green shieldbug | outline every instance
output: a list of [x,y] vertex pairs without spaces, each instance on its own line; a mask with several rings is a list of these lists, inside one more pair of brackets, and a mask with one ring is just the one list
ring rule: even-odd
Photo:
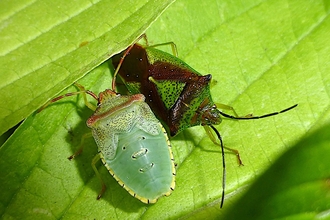
[[[125,84],[131,94],[141,93],[145,95],[147,102],[155,114],[169,130],[172,137],[183,130],[193,126],[202,125],[213,142],[222,147],[223,167],[223,188],[221,206],[222,207],[224,199],[225,177],[225,164],[223,148],[230,150],[236,154],[240,165],[242,165],[238,151],[224,146],[220,134],[213,125],[217,125],[221,123],[221,116],[238,120],[246,120],[257,119],[271,116],[288,111],[298,106],[294,105],[281,111],[259,116],[248,115],[244,117],[239,117],[233,108],[229,106],[221,104],[216,105],[212,99],[210,91],[211,74],[203,76],[177,57],[154,48],[159,45],[147,46],[143,46],[135,43],[126,50],[112,58],[112,63],[114,67],[120,67],[118,73],[120,77]],[[220,111],[218,107],[224,109],[231,110],[235,116],[229,115]],[[212,133],[211,129],[215,132],[221,144],[219,144]],[[158,45],[172,44],[172,50],[176,48],[174,43],[170,42]]]
[[192,68],[177,57],[154,48],[154,46],[145,47],[139,44],[135,44],[127,50],[113,57],[112,62],[115,68],[121,62],[121,66],[118,73],[123,80],[130,93],[135,94],[141,93],[145,95],[146,101],[159,119],[161,119],[170,130],[170,135],[174,136],[178,133],[187,128],[199,125],[216,125],[221,123],[221,116],[242,120],[257,119],[267,117],[290,110],[297,105],[292,106],[279,112],[272,113],[261,116],[256,116],[238,117],[236,113],[232,107],[222,104],[218,107],[233,111],[235,116],[228,115],[220,111],[213,101],[210,92],[211,73],[204,76]]
[[[66,94],[53,99],[43,106],[40,111],[51,103],[68,96],[83,94],[86,105],[95,112],[87,121],[87,126],[91,128],[94,139],[98,147],[98,153],[92,162],[92,166],[96,174],[101,181],[102,185],[102,189],[98,197],[99,200],[105,190],[105,186],[99,173],[94,164],[100,159],[110,173],[118,182],[123,187],[132,195],[144,203],[155,203],[160,196],[169,196],[174,189],[175,185],[175,168],[173,156],[170,143],[165,130],[161,124],[152,112],[145,100],[144,95],[138,94],[127,96],[123,96],[109,89],[102,92],[98,96],[80,85],[76,84],[80,91]],[[91,103],[87,102],[86,93],[98,101],[96,109]],[[72,155],[69,159],[71,159],[82,150],[80,149],[76,154]]]

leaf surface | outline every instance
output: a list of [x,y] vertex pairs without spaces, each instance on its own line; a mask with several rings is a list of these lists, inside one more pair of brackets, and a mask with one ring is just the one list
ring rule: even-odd
[[150,25],[173,0],[161,1],[141,1],[128,3],[121,0],[112,1],[108,0],[92,1],[64,1],[48,2],[40,1],[4,1],[0,3],[0,7],[7,10],[0,12],[0,72],[1,76],[0,89],[2,96],[0,100],[0,135],[25,118],[47,101],[51,97],[55,96],[60,91],[67,87],[113,55],[123,50],[147,29]]
[[[209,140],[202,127],[190,128],[171,139],[175,158],[178,163],[176,189],[169,198],[161,198],[155,205],[146,205],[132,197],[116,183],[105,168],[99,164],[99,169],[108,189],[100,201],[95,199],[101,187],[90,165],[91,160],[97,152],[93,139],[86,141],[83,153],[72,162],[66,159],[77,150],[82,135],[88,131],[85,122],[92,112],[84,106],[81,97],[67,98],[51,105],[41,112],[28,118],[0,150],[0,184],[5,189],[0,197],[0,214],[4,219],[28,217],[36,219],[80,218],[133,219],[214,219],[231,215],[231,210],[247,214],[239,218],[247,218],[251,215],[272,218],[321,216],[328,209],[329,199],[324,197],[327,190],[324,168],[329,168],[329,161],[319,157],[328,151],[324,144],[328,141],[324,135],[318,135],[319,129],[330,122],[329,105],[330,72],[328,34],[330,26],[328,1],[244,1],[239,4],[228,1],[215,1],[207,2],[178,0],[147,30],[150,45],[171,41],[176,43],[180,58],[203,74],[213,74],[211,93],[215,102],[233,106],[239,115],[259,115],[280,110],[297,103],[299,107],[286,113],[269,118],[251,121],[234,121],[226,118],[216,127],[220,132],[226,146],[240,151],[244,166],[239,167],[234,155],[226,153],[227,171],[226,199],[223,209],[219,208],[221,193],[222,169],[221,150]],[[110,87],[111,81],[108,65],[104,64],[82,78],[80,83],[96,93]],[[62,86],[55,86],[56,68],[50,71],[53,80],[44,81],[44,88],[54,83],[50,93],[41,92],[38,103],[31,107],[31,112],[37,109],[41,104],[80,77],[74,77]],[[305,210],[306,203],[300,202],[295,210],[284,206],[288,201],[314,201],[308,214],[298,211]],[[263,183],[252,187],[253,197],[241,195],[259,176]],[[269,192],[271,198],[265,198],[268,183],[280,186]],[[120,40],[127,40],[126,45],[118,46],[116,53],[134,40],[126,35]],[[34,81],[22,80],[23,86],[16,86],[23,91]],[[285,172],[285,177],[275,176],[280,163]],[[295,181],[306,175],[309,179],[305,185]],[[89,52],[98,59],[100,55],[90,48]],[[74,57],[79,60],[88,62],[84,56]],[[62,92],[77,91],[73,86]],[[278,208],[278,215],[272,213],[273,206]],[[246,197],[251,198],[250,205],[246,205]],[[305,139],[313,130],[318,132]],[[171,52],[171,48],[161,47],[165,51]],[[303,164],[301,173],[297,161]],[[287,150],[283,158],[276,159]],[[313,193],[314,189],[320,189],[319,193]],[[306,159],[306,152],[312,154]],[[255,208],[254,214],[251,209],[252,204]],[[241,196],[243,203],[237,202]],[[274,168],[267,170],[274,163]],[[264,171],[266,176],[260,177]],[[116,5],[118,10],[122,5]],[[90,43],[80,48],[88,47]],[[292,152],[298,155],[294,158]],[[127,10],[132,13],[136,10]]]

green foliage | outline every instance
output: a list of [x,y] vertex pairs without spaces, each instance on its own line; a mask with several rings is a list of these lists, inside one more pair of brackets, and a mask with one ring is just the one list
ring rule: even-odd
[[[299,218],[306,217],[320,218],[329,217],[329,213],[325,212],[330,208],[329,198],[330,186],[330,181],[329,158],[325,155],[330,155],[330,140],[329,136],[330,128],[330,123],[300,141],[293,147],[283,154],[256,182],[247,192],[236,205],[230,208],[239,207],[239,212],[236,210],[230,210],[224,219],[243,219],[247,216],[252,219],[285,219],[300,216]],[[250,201],[263,201],[255,203]]]
[[43,104],[48,99],[67,87],[113,55],[121,51],[150,26],[150,25],[173,0],[143,1],[128,3],[122,0],[103,0],[93,3],[89,1],[67,1],[45,2],[40,0],[33,2],[13,1],[0,3],[0,7],[6,10],[1,13],[0,54],[1,77],[0,88],[1,97],[0,102],[0,135],[28,116]]
[[[107,170],[99,163],[99,170],[107,185],[107,191],[100,201],[95,200],[101,186],[90,165],[91,160],[97,152],[94,140],[88,140],[83,153],[73,161],[65,159],[76,151],[82,135],[89,131],[84,122],[93,113],[84,106],[81,97],[72,97],[53,104],[40,113],[30,115],[0,150],[0,184],[2,188],[0,198],[0,216],[4,219],[16,218],[47,219],[70,219],[74,218],[101,219],[145,219],[186,218],[191,219],[227,217],[234,215],[229,212],[245,213],[238,218],[248,218],[250,214],[263,219],[291,217],[309,218],[326,216],[325,210],[329,209],[328,182],[330,163],[326,158],[329,153],[329,126],[321,127],[330,123],[329,104],[330,73],[328,33],[330,26],[328,1],[243,1],[239,4],[228,1],[184,1],[178,0],[148,29],[147,34],[150,44],[174,41],[177,45],[180,58],[203,74],[211,73],[214,81],[211,90],[214,101],[232,105],[240,116],[251,113],[258,115],[283,109],[295,103],[300,104],[296,109],[272,118],[250,121],[234,121],[226,119],[217,127],[221,133],[226,146],[240,150],[244,166],[239,167],[233,155],[227,153],[227,187],[224,208],[219,210],[221,191],[221,158],[220,149],[213,145],[201,127],[190,128],[171,140],[175,159],[178,164],[176,189],[169,198],[162,198],[154,205],[146,205],[131,196],[109,175]],[[139,5],[110,1],[100,1],[94,4],[80,1],[78,6],[70,2],[57,3],[56,7],[38,1],[31,4],[7,3],[6,10],[2,9],[0,15],[3,29],[0,33],[1,56],[0,108],[2,133],[33,112],[46,101],[109,57],[127,46],[150,25],[166,6],[159,3],[152,4],[139,1]],[[110,87],[111,80],[107,64],[103,64],[78,82],[88,89],[97,92]],[[256,179],[260,179],[244,197],[242,193]],[[66,91],[76,91],[76,87],[69,87]],[[288,208],[289,201],[297,207]],[[306,140],[302,138],[315,130]],[[287,149],[286,155],[276,160]],[[170,48],[159,48],[171,52]],[[274,168],[267,169],[274,162]]]

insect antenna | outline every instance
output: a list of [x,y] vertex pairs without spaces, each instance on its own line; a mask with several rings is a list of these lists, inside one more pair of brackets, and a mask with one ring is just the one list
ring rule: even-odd
[[298,106],[298,104],[296,104],[290,107],[277,112],[269,113],[264,115],[258,116],[250,116],[250,115],[243,117],[238,117],[230,115],[227,114],[220,111],[219,112],[221,115],[227,118],[229,118],[239,120],[244,120],[259,119],[269,117],[286,112]]
[[112,82],[112,90],[115,91],[116,85],[116,78],[118,74],[120,68],[125,58],[130,51],[134,45],[133,43],[125,52],[122,57],[121,57],[118,65],[115,71]]
[[68,93],[60,96],[56,97],[49,101],[45,104],[39,109],[38,108],[37,113],[41,112],[43,110],[48,106],[53,103],[67,97],[73,96],[81,94],[84,94],[84,101],[87,107],[91,109],[91,110],[95,110],[95,107],[87,101],[86,94],[90,95],[92,97],[97,100],[99,100],[98,99],[97,95],[90,91],[85,89],[83,86],[77,83],[74,84],[79,88],[80,91]]
[[223,142],[221,136],[219,132],[214,126],[210,125],[211,128],[213,129],[217,136],[220,141],[220,143],[222,154],[222,160],[223,170],[222,187],[222,194],[220,208],[222,208],[224,201],[225,191],[226,175],[226,171],[225,158]]
[[116,68],[113,78],[112,83],[112,91],[115,91],[116,85],[116,78],[118,74],[119,70],[122,65],[122,62],[123,64],[125,58],[129,53],[136,43],[142,38],[144,38],[146,40],[146,44],[148,42],[145,34],[143,34],[133,42],[126,50],[122,57],[121,57],[117,67]]

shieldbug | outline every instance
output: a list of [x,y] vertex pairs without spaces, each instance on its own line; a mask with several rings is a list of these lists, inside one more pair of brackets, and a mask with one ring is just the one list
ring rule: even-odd
[[[76,84],[80,91],[69,93],[53,99],[44,105],[39,111],[43,110],[48,105],[65,97],[81,94],[84,95],[85,104],[95,113],[86,121],[87,125],[92,131],[92,135],[98,147],[98,153],[92,161],[92,166],[97,176],[100,180],[102,184],[102,189],[97,198],[99,199],[105,191],[105,186],[95,164],[100,159],[112,176],[116,179],[118,183],[132,195],[144,203],[155,203],[160,196],[169,196],[175,188],[175,168],[173,156],[170,143],[165,130],[162,125],[155,116],[146,102],[144,95],[138,94],[127,96],[123,96],[114,92],[115,88],[115,83],[112,90],[108,89],[97,95],[78,84]],[[87,101],[86,93],[98,101],[97,108]],[[73,158],[82,151],[81,147],[76,154],[72,155],[69,159]],[[86,134],[83,138],[87,138]]]
[[[112,58],[112,63],[114,67],[121,66],[118,72],[119,76],[125,84],[131,94],[141,93],[145,95],[147,102],[155,114],[169,130],[171,136],[174,136],[185,129],[199,125],[203,126],[211,140],[216,144],[221,146],[223,162],[223,186],[222,197],[220,206],[222,207],[224,199],[225,177],[225,164],[223,147],[229,150],[236,154],[240,165],[242,165],[238,151],[233,149],[227,148],[223,145],[220,134],[214,126],[221,123],[221,116],[237,120],[245,120],[258,119],[268,117],[288,111],[296,107],[295,105],[280,111],[259,116],[248,115],[243,117],[239,117],[233,108],[227,105],[221,104],[216,105],[212,99],[210,91],[211,73],[204,76],[195,70],[177,57],[154,48],[155,46],[171,44],[176,55],[176,47],[173,42],[168,43],[150,46],[143,46],[136,43],[132,45],[126,50]],[[218,108],[230,110],[234,113],[234,116],[221,112]],[[212,133],[211,128],[216,134],[220,143],[218,143]],[[147,42],[145,35],[143,36]]]

